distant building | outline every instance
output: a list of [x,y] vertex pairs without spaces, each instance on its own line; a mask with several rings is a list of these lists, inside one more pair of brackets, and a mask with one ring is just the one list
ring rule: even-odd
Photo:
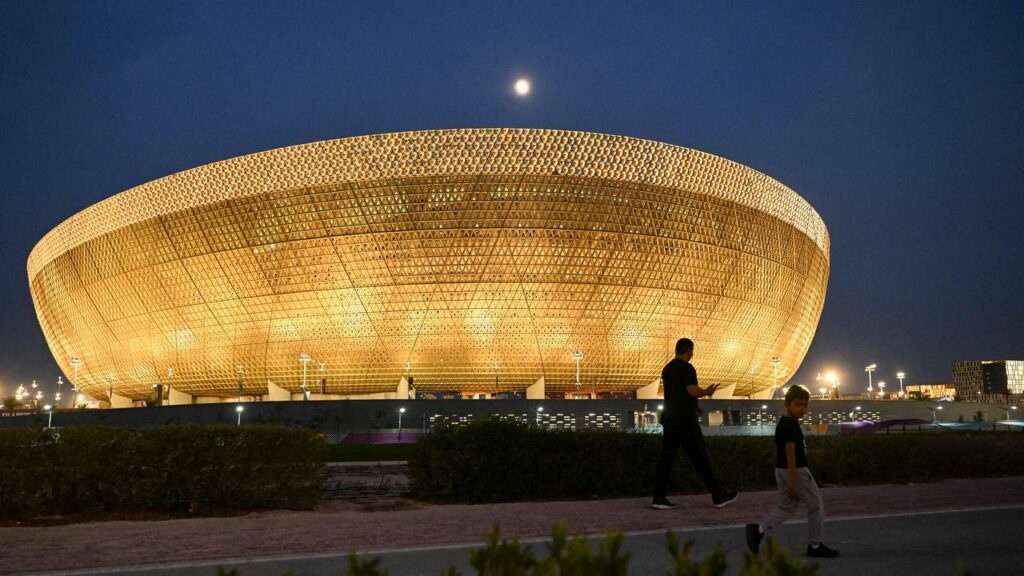
[[922,398],[929,398],[933,399],[946,398],[952,399],[956,396],[957,392],[955,385],[951,383],[947,384],[930,384],[908,385],[905,387],[908,397],[913,398],[917,397]]
[[957,395],[962,401],[979,402],[1004,402],[1024,399],[1024,361],[1016,360],[987,360],[985,361],[971,361],[955,363],[953,371],[953,377]]

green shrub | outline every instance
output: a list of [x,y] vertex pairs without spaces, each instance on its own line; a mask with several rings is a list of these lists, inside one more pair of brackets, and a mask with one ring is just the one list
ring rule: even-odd
[[24,517],[45,514],[66,514],[97,505],[109,510],[139,511],[147,510],[200,512],[210,508],[310,508],[319,494],[325,451],[322,438],[308,431],[285,427],[172,425],[138,431],[98,427],[72,427],[60,429],[13,429],[0,431],[0,458],[7,470],[0,477],[0,517]]
[[520,543],[518,539],[504,540],[500,539],[500,528],[496,525],[488,538],[483,548],[470,550],[470,563],[479,575],[490,576],[524,576],[535,572],[539,563],[535,558],[531,547]]
[[879,434],[863,437],[827,436],[808,438],[808,457],[811,468],[820,483],[844,485],[933,481],[952,478],[1010,476],[1024,475],[1024,460],[1019,456],[1024,446],[1024,434],[985,432],[965,433],[913,434]]
[[[530,498],[565,498],[649,495],[654,483],[655,465],[660,452],[661,436],[626,432],[545,430],[521,424],[492,420],[455,428],[440,429],[419,438],[409,459],[410,492],[420,498],[452,501],[479,502],[515,501]],[[976,476],[1024,475],[1024,460],[1017,456],[1024,447],[1024,435],[990,432],[973,434],[883,434],[868,436],[808,436],[809,463],[819,482],[829,484],[890,483]],[[771,437],[707,437],[708,448],[716,474],[725,482],[744,490],[774,488],[775,447]],[[697,494],[706,490],[686,456],[680,452],[670,480],[671,490]]]
[[[673,564],[672,575],[677,576],[721,576],[725,573],[727,566],[727,557],[723,546],[719,543],[712,553],[702,561],[693,560],[690,556],[694,543],[692,539],[680,548],[678,536],[670,530],[666,534],[668,552],[672,558]],[[752,554],[747,556],[755,558]]]

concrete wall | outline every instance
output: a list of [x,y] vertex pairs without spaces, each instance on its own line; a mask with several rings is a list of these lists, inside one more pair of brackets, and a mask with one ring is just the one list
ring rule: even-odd
[[[570,425],[581,428],[600,422],[618,422],[618,428],[633,429],[635,413],[649,412],[648,420],[656,419],[658,400],[315,400],[314,401],[246,402],[242,423],[267,423],[316,429],[332,435],[398,428],[398,408],[405,407],[403,430],[422,430],[445,420],[460,421],[485,419],[491,415],[521,418],[533,423],[562,427]],[[175,423],[234,424],[236,420],[235,402],[212,404],[54,412],[52,424],[56,427],[97,424],[135,428],[158,426]],[[809,423],[816,423],[817,414],[857,412],[856,408],[884,419],[899,418],[919,418],[931,421],[934,413],[929,408],[943,407],[938,413],[942,421],[955,422],[961,414],[968,423],[980,410],[987,421],[1003,420],[1005,411],[991,404],[945,403],[918,401],[893,401],[811,400]],[[768,423],[784,411],[781,400],[701,400],[700,405],[704,412],[704,424],[721,421],[715,412],[739,413],[742,424],[747,422],[747,415],[760,415]],[[45,415],[0,417],[0,427],[15,427],[45,424]]]

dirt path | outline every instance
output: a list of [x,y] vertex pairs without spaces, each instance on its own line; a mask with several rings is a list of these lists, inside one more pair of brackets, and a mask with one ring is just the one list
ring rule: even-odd
[[[731,524],[756,520],[774,502],[774,491],[744,493],[727,509],[713,509],[707,496],[682,496],[674,498],[681,507],[672,511],[648,510],[648,498],[478,505],[431,505],[403,499],[375,498],[352,501],[324,501],[316,510],[307,512],[273,511],[232,517],[180,519],[160,521],[112,521],[50,526],[0,528],[0,574],[207,559],[248,557],[311,552],[362,550],[454,543],[480,542],[497,522],[505,535],[522,537],[547,536],[554,522],[565,521],[572,532],[599,533],[609,529],[647,530]],[[1024,503],[1024,478],[958,480],[921,484],[823,488],[825,503],[830,517]]]

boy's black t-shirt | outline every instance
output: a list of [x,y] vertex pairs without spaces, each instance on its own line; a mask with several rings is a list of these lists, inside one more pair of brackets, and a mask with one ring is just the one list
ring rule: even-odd
[[777,451],[777,468],[787,468],[786,454],[785,445],[790,442],[796,443],[796,468],[807,467],[806,446],[803,432],[798,420],[787,415],[783,415],[779,420],[775,432],[775,443]]

